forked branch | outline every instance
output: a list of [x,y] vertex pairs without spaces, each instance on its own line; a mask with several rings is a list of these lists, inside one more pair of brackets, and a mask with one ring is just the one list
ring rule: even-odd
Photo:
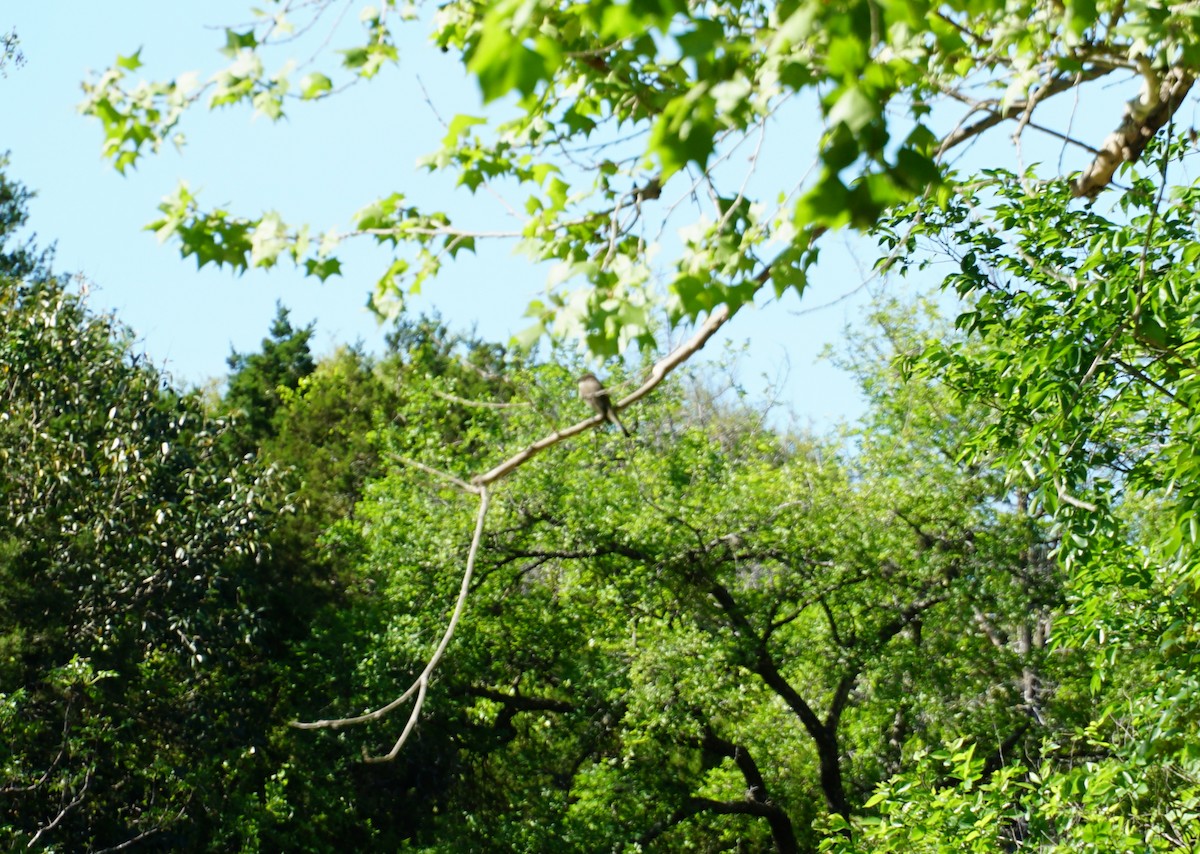
[[[438,645],[423,669],[406,691],[385,705],[357,716],[307,722],[293,721],[292,726],[303,729],[338,729],[379,720],[411,700],[413,704],[406,724],[391,750],[375,757],[364,750],[364,761],[383,762],[394,760],[414,729],[424,705],[430,678],[442,659],[462,617],[469,595],[489,504],[488,486],[511,473],[539,452],[570,437],[596,426],[605,419],[598,415],[562,430],[558,430],[526,447],[489,471],[475,477],[470,483],[412,460],[402,459],[403,463],[447,480],[465,492],[479,495],[479,509],[456,604]],[[727,306],[719,306],[688,341],[654,364],[647,379],[633,392],[615,405],[620,410],[647,396],[673,370],[697,352],[730,317]]]
[[372,711],[358,716],[309,722],[292,722],[293,726],[303,729],[338,728],[366,723],[380,719],[405,703],[415,694],[416,698],[408,722],[391,750],[382,756],[371,756],[364,751],[364,760],[371,762],[391,761],[396,757],[414,728],[425,701],[429,679],[444,655],[465,609],[489,505],[489,494],[485,486],[473,490],[481,497],[476,519],[476,524],[470,547],[457,601],[441,640],[419,676],[405,692],[387,704]]
[[1106,138],[1093,162],[1080,174],[1072,186],[1073,196],[1093,198],[1107,187],[1120,163],[1137,161],[1152,138],[1173,116],[1183,103],[1195,80],[1193,75],[1179,68],[1172,68],[1160,78],[1147,71],[1141,95],[1127,103],[1125,114],[1121,124]]

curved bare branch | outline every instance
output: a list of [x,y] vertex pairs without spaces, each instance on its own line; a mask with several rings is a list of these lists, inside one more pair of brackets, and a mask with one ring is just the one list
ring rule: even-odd
[[[291,725],[301,729],[338,729],[379,720],[411,700],[413,704],[407,723],[391,750],[384,755],[372,756],[364,752],[364,761],[383,762],[392,760],[397,756],[415,727],[426,698],[429,679],[443,657],[463,614],[469,594],[489,503],[488,485],[505,477],[541,451],[603,422],[605,416],[597,415],[538,440],[492,469],[472,479],[470,483],[412,460],[399,459],[403,463],[448,480],[462,490],[480,496],[480,506],[457,601],[441,640],[420,674],[404,692],[387,704],[361,715],[307,722],[293,721]],[[728,306],[718,306],[690,339],[653,365],[647,379],[634,392],[614,405],[619,409],[625,408],[646,396],[673,370],[701,349],[730,316]]]
[[334,729],[371,722],[380,719],[409,700],[415,693],[417,697],[408,722],[392,750],[383,757],[365,757],[370,761],[386,761],[395,758],[414,727],[420,711],[424,703],[429,678],[441,660],[454,634],[465,608],[489,505],[489,494],[486,487],[479,486],[476,491],[480,498],[474,534],[471,543],[457,601],[441,640],[422,672],[405,692],[387,704],[363,715],[310,722],[291,722],[294,727],[305,729],[329,728]]

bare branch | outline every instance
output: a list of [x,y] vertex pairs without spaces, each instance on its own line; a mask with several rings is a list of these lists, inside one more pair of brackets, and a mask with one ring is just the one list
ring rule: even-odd
[[[131,848],[150,837],[163,832],[163,827],[154,827],[140,833],[116,845],[96,851],[95,854],[106,854]],[[175,817],[176,820],[181,819],[185,813],[185,810],[181,810]]]
[[373,711],[358,716],[309,722],[292,722],[293,726],[303,729],[329,728],[334,729],[365,723],[380,719],[409,700],[415,693],[417,697],[408,723],[391,751],[386,756],[378,758],[364,757],[371,761],[393,760],[411,732],[424,702],[429,677],[436,668],[452,638],[465,608],[489,505],[489,494],[485,486],[479,486],[474,489],[481,498],[475,528],[455,608],[440,642],[421,674],[407,690],[393,701]]
[[91,772],[89,771],[76,797],[62,808],[58,815],[48,823],[39,829],[26,845],[27,850],[35,847],[43,835],[51,831],[58,826],[70,811],[81,803],[91,782]]
[[[480,506],[457,601],[441,640],[420,674],[406,690],[392,701],[372,711],[356,716],[307,722],[293,721],[292,726],[302,729],[339,728],[372,722],[382,718],[411,700],[413,704],[407,723],[390,751],[382,756],[371,756],[364,751],[364,760],[368,762],[382,762],[394,760],[415,727],[426,698],[429,679],[441,660],[454,634],[465,608],[483,533],[489,502],[488,485],[503,478],[541,451],[603,422],[604,416],[598,415],[563,430],[554,432],[524,449],[484,474],[476,476],[471,483],[413,460],[397,457],[397,461],[446,480],[463,490],[480,496]],[[626,407],[646,396],[675,368],[699,350],[731,316],[728,307],[723,305],[716,308],[690,339],[654,365],[647,380],[631,394],[615,405],[618,409]],[[769,267],[761,276],[769,276]]]
[[[727,306],[722,305],[717,307],[691,338],[668,355],[654,364],[647,379],[634,392],[613,405],[619,412],[646,396],[665,379],[666,375],[696,353],[729,318],[730,314]],[[480,486],[485,486],[503,478],[540,452],[566,439],[599,425],[605,421],[605,415],[597,415],[562,430],[556,431],[528,446],[485,473],[474,478],[472,482]]]
[[[1034,98],[1013,103],[1002,109],[993,102],[975,101],[954,90],[947,90],[945,94],[968,105],[973,111],[982,111],[989,114],[971,124],[958,127],[942,139],[937,152],[939,158],[953,148],[979,135],[1004,121],[1018,118],[1027,112]],[[1111,73],[1115,68],[1107,65],[1097,65],[1082,73],[1056,78],[1036,91],[1036,101],[1044,101],[1081,84]]]
[[394,460],[402,464],[416,468],[426,473],[450,482],[465,492],[473,494],[481,494],[480,487],[468,483],[455,476],[406,457],[394,456]]
[[389,753],[381,756],[373,756],[368,754],[364,746],[363,753],[363,760],[368,763],[380,763],[394,760],[415,726],[425,702],[428,683],[428,666],[427,672],[422,674],[416,684],[418,688],[417,696],[408,720],[400,735]]
[[1066,490],[1064,485],[1055,477],[1054,482],[1056,489],[1058,499],[1062,502],[1078,509],[1093,513],[1098,512],[1098,507],[1094,504],[1075,497],[1069,494]]
[[464,398],[444,392],[434,390],[432,394],[449,402],[472,407],[500,409],[509,408],[526,407],[532,405],[527,401],[511,402],[477,401]]

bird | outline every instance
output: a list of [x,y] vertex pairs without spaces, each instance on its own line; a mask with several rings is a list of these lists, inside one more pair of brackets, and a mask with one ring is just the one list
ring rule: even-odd
[[619,418],[615,409],[612,404],[609,394],[594,374],[589,372],[583,374],[579,379],[579,395],[586,402],[600,415],[613,424],[620,428],[627,438],[631,435]]

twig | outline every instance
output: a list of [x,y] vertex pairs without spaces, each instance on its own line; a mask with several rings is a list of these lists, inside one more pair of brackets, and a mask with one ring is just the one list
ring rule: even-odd
[[[1029,100],[1012,103],[1002,110],[994,108],[984,102],[973,100],[954,90],[944,90],[946,95],[969,106],[972,112],[985,111],[990,114],[967,126],[960,126],[943,138],[937,150],[937,157],[942,157],[947,151],[999,124],[1004,121],[1018,117],[1024,113],[1029,106]],[[1111,67],[1097,65],[1086,71],[1070,76],[1056,78],[1039,91],[1037,99],[1042,102],[1069,89],[1077,88],[1081,83],[1089,82],[1114,71]]]
[[476,495],[480,494],[480,488],[464,481],[457,477],[448,473],[431,467],[412,459],[398,455],[393,457],[396,462],[419,469],[424,472],[451,482],[456,486],[466,492]]
[[57,827],[71,810],[82,802],[91,781],[91,772],[89,771],[86,776],[77,796],[61,810],[57,816],[47,824],[39,829],[26,845],[27,850],[35,847],[42,836]]
[[1071,496],[1066,490],[1065,486],[1055,477],[1054,482],[1056,489],[1058,499],[1064,503],[1081,510],[1094,513],[1098,511],[1097,505]]
[[466,406],[499,409],[509,408],[526,407],[531,405],[528,401],[510,402],[480,401],[472,400],[464,398],[448,393],[435,390],[432,393],[436,396],[450,402]]

